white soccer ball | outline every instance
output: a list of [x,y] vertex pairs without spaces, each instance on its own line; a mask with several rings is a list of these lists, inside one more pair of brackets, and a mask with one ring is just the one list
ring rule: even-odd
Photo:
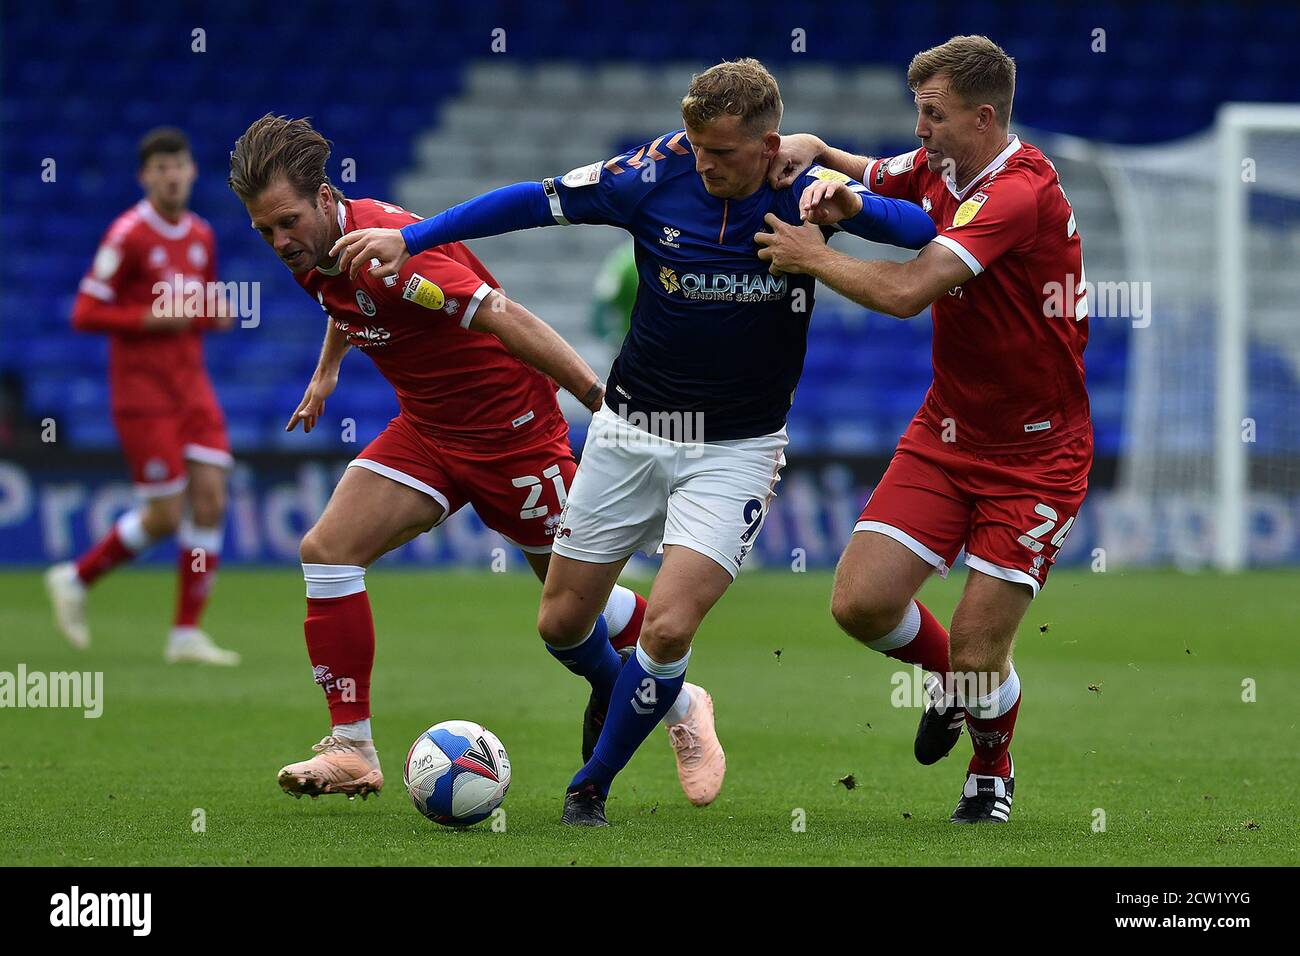
[[418,737],[409,750],[404,769],[404,783],[416,807],[424,816],[442,825],[457,827],[469,826],[490,816],[504,798],[511,779],[510,761],[504,746],[494,734],[473,721],[450,720],[432,726]]

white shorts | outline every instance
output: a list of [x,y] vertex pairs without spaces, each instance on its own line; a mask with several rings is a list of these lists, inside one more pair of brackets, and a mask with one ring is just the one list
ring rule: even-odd
[[612,564],[639,550],[648,555],[659,553],[664,545],[681,545],[715,560],[735,578],[746,555],[753,547],[775,493],[788,439],[785,430],[765,436],[724,442],[684,443],[658,437],[635,427],[604,406],[593,416],[583,454],[553,539],[553,552],[578,561]]

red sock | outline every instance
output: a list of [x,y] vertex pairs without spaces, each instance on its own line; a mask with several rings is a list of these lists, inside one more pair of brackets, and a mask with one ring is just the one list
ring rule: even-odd
[[[911,640],[902,646],[883,651],[888,656],[923,668],[941,675],[949,671],[949,636],[946,630],[924,605],[916,600],[915,604],[919,612],[919,624],[917,632]],[[909,621],[906,614],[899,627],[905,627]]]
[[174,623],[176,627],[196,627],[214,584],[220,557],[219,553],[206,551],[194,555],[194,549],[182,546],[178,553],[178,595]]
[[367,593],[362,590],[342,597],[330,598],[308,598],[304,632],[315,679],[325,691],[332,723],[338,725],[370,718],[370,685],[375,649],[374,625]]
[[[1009,744],[1012,738],[1021,698],[1019,680],[1013,668],[1002,686],[1006,691],[1006,696],[1014,695],[1014,699],[1004,713],[995,717],[974,717],[969,706],[966,718],[974,752],[967,770],[974,773],[1007,777],[1010,772]],[[977,709],[996,709],[997,692],[987,698],[982,698]],[[1007,686],[1014,680],[1014,687]]]
[[78,558],[76,565],[77,573],[83,583],[89,585],[116,566],[133,558],[135,554],[123,541],[115,524],[104,537]]
[[638,639],[642,628],[647,602],[638,592],[635,596],[636,603],[634,610],[627,623],[618,635],[610,638],[611,645],[617,651],[634,646]]

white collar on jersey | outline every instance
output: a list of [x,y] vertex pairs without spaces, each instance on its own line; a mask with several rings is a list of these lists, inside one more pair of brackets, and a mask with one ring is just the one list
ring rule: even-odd
[[1022,147],[1017,135],[1009,133],[1007,145],[980,173],[975,176],[965,188],[959,191],[956,187],[955,182],[951,176],[945,176],[945,184],[952,195],[958,199],[962,199],[991,173],[999,169]]
[[165,238],[171,240],[183,239],[188,233],[191,227],[192,217],[187,211],[177,223],[172,223],[163,218],[146,198],[139,201],[135,208],[140,217],[156,232]]
[[[345,206],[346,200],[340,200],[336,202],[337,208],[337,217],[340,230],[340,234],[346,232],[346,213]],[[315,267],[317,271],[326,276],[336,276],[342,271],[338,268],[330,268],[319,266]]]

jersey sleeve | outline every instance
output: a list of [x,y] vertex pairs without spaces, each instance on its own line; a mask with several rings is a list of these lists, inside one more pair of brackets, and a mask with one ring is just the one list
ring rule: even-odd
[[635,208],[657,181],[656,176],[645,174],[671,155],[684,155],[690,150],[683,144],[684,130],[673,134],[661,136],[652,142],[606,161],[597,162],[574,169],[562,177],[544,180],[543,187],[550,203],[552,215],[557,223],[603,224],[626,228],[630,223]]
[[868,163],[865,172],[865,185],[874,193],[878,195],[918,202],[922,191],[919,174],[925,167],[924,147],[913,151],[895,156],[875,159]]
[[410,314],[422,314],[430,318],[456,321],[462,328],[469,328],[476,312],[493,287],[469,267],[434,249],[413,256],[406,262],[393,283],[367,276],[368,290],[383,307],[400,309]]
[[133,247],[129,240],[129,232],[115,225],[108,230],[102,238],[90,267],[79,284],[78,290],[106,304],[117,304],[134,266]]
[[115,225],[103,237],[90,267],[80,282],[71,317],[72,326],[79,331],[111,333],[140,331],[144,324],[144,307],[137,302],[123,302],[123,294],[136,266],[136,259],[139,254],[131,243],[128,231]]
[[796,205],[804,190],[815,183],[824,181],[843,184],[862,199],[862,206],[857,214],[836,224],[835,229],[851,233],[869,241],[887,243],[905,248],[920,249],[935,236],[935,228],[928,215],[918,206],[907,200],[871,194],[864,185],[839,171],[814,164],[797,179],[791,191],[796,198]]
[[977,275],[1005,254],[1030,241],[1037,232],[1037,198],[1033,186],[1026,177],[1012,173],[998,178],[967,198],[958,208],[951,223],[934,240],[954,253]]

